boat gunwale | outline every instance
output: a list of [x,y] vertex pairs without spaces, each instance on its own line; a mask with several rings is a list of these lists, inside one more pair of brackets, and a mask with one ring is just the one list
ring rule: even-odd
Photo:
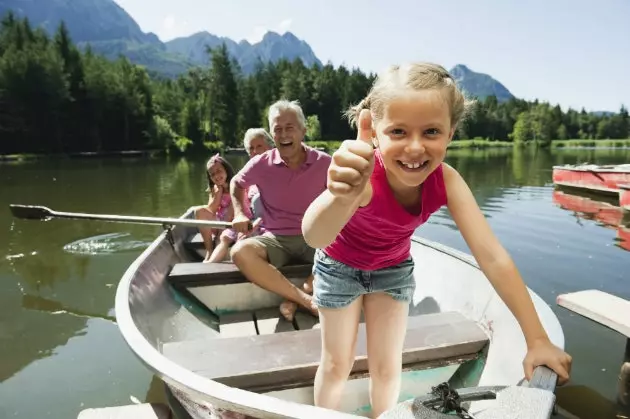
[[[229,410],[240,407],[252,414],[262,413],[263,417],[310,418],[318,414],[335,419],[361,418],[358,415],[326,409],[315,406],[290,401],[225,385],[197,374],[179,365],[162,354],[157,347],[150,343],[136,325],[129,304],[129,292],[139,269],[160,245],[169,239],[167,230],[161,232],[151,244],[131,263],[120,279],[115,296],[115,309],[116,321],[123,338],[140,361],[167,383],[180,388],[185,388],[187,392],[197,393],[197,397],[212,403],[213,407]],[[448,246],[414,235],[412,241],[450,256],[475,268],[481,270],[473,256]],[[559,324],[559,320],[546,302],[526,285],[531,298],[542,303],[539,307],[546,312],[537,311],[539,316],[550,317],[551,321]],[[188,217],[193,208],[189,208],[180,218]],[[492,345],[492,335],[488,344]],[[565,336],[560,336],[563,343]],[[479,323],[480,319],[472,319]],[[564,335],[560,326],[560,333]],[[513,385],[519,385],[516,381]]]

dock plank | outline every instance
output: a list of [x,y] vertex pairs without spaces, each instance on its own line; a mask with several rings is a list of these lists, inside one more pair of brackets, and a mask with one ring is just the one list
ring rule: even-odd
[[140,404],[100,408],[92,408],[86,409],[80,412],[77,419],[172,419],[173,417],[169,408],[165,405],[161,403],[146,403]]
[[253,312],[239,312],[235,313],[232,313],[219,316],[219,325],[220,335],[222,338],[226,338],[248,336],[254,336],[257,334],[254,316]]
[[585,290],[572,293],[562,294],[557,297],[557,304],[567,309],[618,332],[630,339],[630,301],[602,291],[596,290]]
[[255,311],[254,315],[256,319],[256,322],[259,335],[271,334],[290,331],[294,331],[295,329],[292,322],[287,321],[280,313],[278,307],[269,308]]

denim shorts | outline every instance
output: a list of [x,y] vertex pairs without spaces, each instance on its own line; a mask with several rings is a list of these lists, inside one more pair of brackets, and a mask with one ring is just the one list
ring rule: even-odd
[[361,295],[378,292],[385,292],[397,301],[411,302],[415,289],[414,262],[411,256],[404,261],[394,266],[370,271],[361,270],[349,266],[332,258],[320,249],[316,249],[313,268],[314,279],[313,290],[313,298],[318,307],[329,308],[341,308],[347,306]]

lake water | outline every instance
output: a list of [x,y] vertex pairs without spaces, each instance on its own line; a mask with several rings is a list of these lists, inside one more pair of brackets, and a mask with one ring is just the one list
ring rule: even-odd
[[[131,262],[160,233],[160,227],[83,221],[54,220],[45,223],[12,219],[8,203],[35,204],[66,211],[177,217],[192,205],[204,204],[204,161],[179,158],[131,159],[55,160],[0,164],[0,345],[0,418],[74,419],[83,408],[129,404],[135,399],[142,401],[163,401],[161,386],[128,349],[114,322],[114,297],[118,280]],[[551,165],[582,162],[606,164],[630,162],[630,150],[573,150],[550,151],[496,150],[451,150],[447,160],[465,177],[497,236],[512,255],[527,284],[554,308],[565,331],[566,349],[575,359],[571,383],[557,391],[560,407],[582,418],[615,418],[614,400],[619,369],[626,340],[617,334],[554,305],[559,293],[596,288],[630,299],[630,243],[619,241],[625,231],[578,212],[579,198],[553,193]],[[445,210],[435,214],[417,234],[467,252],[470,252]],[[231,159],[238,167],[245,162],[244,156]]]

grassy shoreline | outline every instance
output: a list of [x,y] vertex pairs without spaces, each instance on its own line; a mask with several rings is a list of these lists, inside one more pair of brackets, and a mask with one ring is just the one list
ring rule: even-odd
[[572,139],[568,140],[554,140],[551,144],[552,148],[623,148],[630,148],[630,139],[602,139],[598,140],[578,139]]
[[[90,158],[129,158],[162,156],[169,154],[166,150],[155,149],[153,150],[138,150],[97,152],[38,154],[22,154],[0,155],[0,162],[18,162],[49,158],[85,159]],[[606,139],[596,140],[573,139],[569,140],[552,140],[551,148],[557,149],[568,148],[608,149],[613,148],[630,148],[630,139]],[[514,146],[514,143],[505,141],[496,141],[480,138],[466,140],[456,140],[449,145],[449,149],[483,149],[496,148],[503,149]],[[309,146],[331,153],[340,147],[342,141],[308,141]],[[207,143],[208,154],[219,152],[223,154],[246,155],[244,149],[238,148],[227,149],[219,147],[219,143]],[[176,153],[184,156],[188,153]]]

